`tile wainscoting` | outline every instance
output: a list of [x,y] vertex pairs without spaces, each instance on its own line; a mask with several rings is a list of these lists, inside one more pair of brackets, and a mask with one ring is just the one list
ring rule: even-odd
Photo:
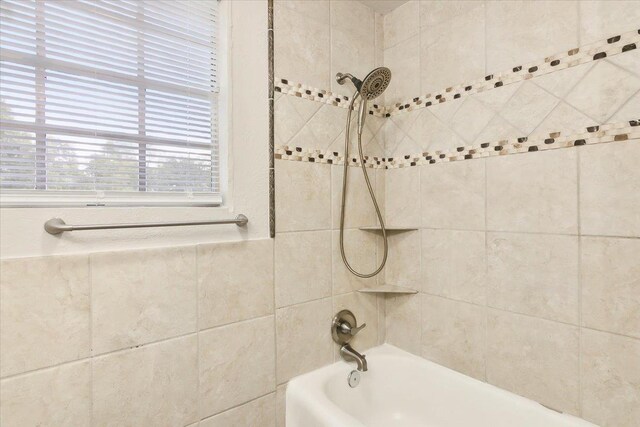
[[[246,425],[273,426],[276,418],[276,389],[295,376],[332,362],[338,357],[328,330],[333,313],[349,306],[368,326],[357,339],[363,350],[381,342],[378,323],[383,305],[377,297],[354,292],[358,285],[339,267],[340,255],[329,215],[322,231],[293,231],[278,234],[276,240],[260,240],[157,249],[1,260],[0,290],[1,424],[5,427],[39,425],[98,425],[211,426]],[[278,418],[283,420],[283,399],[279,399]],[[280,183],[278,200],[287,203]],[[372,260],[358,259],[357,265],[365,265]],[[369,242],[375,258],[375,239]],[[330,175],[322,183],[331,187]],[[329,197],[322,202],[331,210]],[[280,176],[285,175],[278,161]]]

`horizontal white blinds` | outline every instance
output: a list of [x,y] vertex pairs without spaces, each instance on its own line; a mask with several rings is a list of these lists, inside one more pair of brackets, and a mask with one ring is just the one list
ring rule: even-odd
[[144,202],[146,194],[168,193],[183,198],[198,193],[209,193],[214,201],[219,191],[217,120],[218,71],[216,58],[217,0],[0,0],[0,188],[4,191],[17,191],[88,194],[110,192],[135,193],[134,199]]

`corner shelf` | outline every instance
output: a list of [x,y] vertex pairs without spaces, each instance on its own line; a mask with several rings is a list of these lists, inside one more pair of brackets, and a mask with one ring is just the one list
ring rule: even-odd
[[[398,233],[402,232],[415,231],[419,229],[416,227],[398,227],[388,226],[384,228],[386,229],[386,231],[390,233]],[[380,226],[376,226],[371,226],[359,227],[360,230],[366,231],[381,232],[382,230]]]
[[399,286],[386,284],[378,287],[366,288],[359,289],[358,292],[364,293],[377,294],[400,295],[404,295],[415,294],[419,292],[414,289],[406,288]]

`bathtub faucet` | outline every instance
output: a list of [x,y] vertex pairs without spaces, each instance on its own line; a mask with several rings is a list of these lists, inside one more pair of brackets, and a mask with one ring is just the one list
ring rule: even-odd
[[357,320],[351,311],[347,310],[342,310],[333,317],[331,326],[332,338],[340,347],[341,356],[346,360],[355,360],[357,363],[357,370],[361,372],[367,371],[367,363],[365,355],[361,354],[351,347],[349,343],[360,331],[366,327],[366,322],[359,326],[357,324]]
[[341,355],[347,360],[355,360],[357,364],[357,370],[361,372],[367,371],[367,363],[366,356],[358,352],[352,348],[350,344],[344,344],[340,350]]

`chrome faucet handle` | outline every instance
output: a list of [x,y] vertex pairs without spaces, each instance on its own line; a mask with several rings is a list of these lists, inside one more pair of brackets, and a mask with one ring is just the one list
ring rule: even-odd
[[351,311],[347,310],[342,310],[334,316],[331,326],[332,339],[341,346],[350,342],[353,337],[366,327],[366,323],[364,323],[360,326],[357,326],[357,322],[355,317]]

